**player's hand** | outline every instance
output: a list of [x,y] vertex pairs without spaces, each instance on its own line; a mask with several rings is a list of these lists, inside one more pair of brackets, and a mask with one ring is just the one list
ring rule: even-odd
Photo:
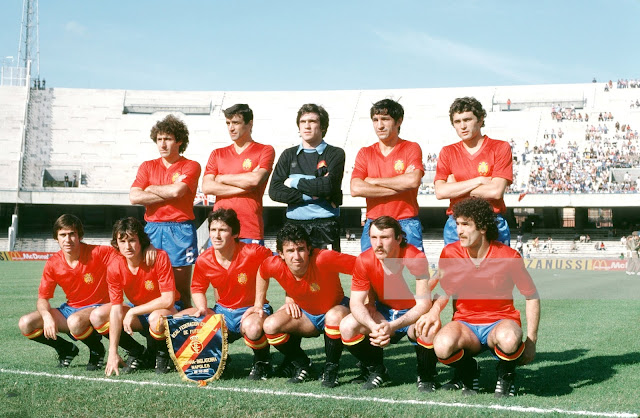
[[132,335],[133,333],[132,327],[132,323],[134,318],[133,314],[131,314],[131,311],[128,311],[123,320],[123,329],[127,334]]
[[427,337],[432,339],[441,327],[441,323],[439,315],[432,314],[429,312],[420,317],[416,323],[415,327],[416,329],[416,334],[419,336]]
[[262,307],[252,306],[251,305],[243,314],[241,320],[241,322],[245,320],[247,317],[255,313],[256,314],[260,317],[264,317],[264,313]]
[[196,311],[193,314],[194,317],[198,318],[204,316],[208,313],[208,308],[206,307],[200,308],[196,307]]
[[288,302],[283,306],[285,306],[285,310],[291,317],[295,319],[299,319],[302,315],[302,313],[300,307],[294,302]]
[[289,188],[293,187],[291,186],[292,180],[291,178],[287,178],[284,182],[284,185]]
[[178,183],[183,181],[187,176],[186,174],[182,174],[176,178],[174,182],[174,184]]
[[370,343],[375,346],[383,347],[389,344],[392,331],[390,324],[386,321],[384,321],[371,328],[372,330],[369,335]]
[[404,173],[410,173],[414,171],[415,171],[415,167],[413,164],[408,166]]
[[152,267],[155,263],[157,255],[157,250],[152,244],[148,244],[150,245],[145,249],[144,254],[145,262],[147,266]]
[[456,182],[455,176],[452,174],[450,174],[447,178],[447,183],[452,183]]
[[480,185],[486,185],[491,183],[492,179],[492,177],[479,176],[478,178]]
[[108,377],[115,373],[116,376],[119,376],[119,366],[126,366],[123,360],[118,354],[114,355],[109,354],[107,362],[105,366],[105,375]]
[[530,363],[534,360],[536,352],[536,342],[534,342],[528,337],[525,342],[525,348],[523,353],[518,360],[518,365],[525,365]]
[[44,323],[43,325],[43,329],[45,338],[50,339],[56,340],[57,338],[57,326],[54,319],[50,317],[46,317],[42,319]]

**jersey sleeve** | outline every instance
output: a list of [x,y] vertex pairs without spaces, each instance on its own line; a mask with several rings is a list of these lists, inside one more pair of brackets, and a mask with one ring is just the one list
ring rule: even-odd
[[219,174],[217,159],[217,149],[212,151],[209,158],[206,166],[205,169],[204,175],[210,175],[208,174],[217,175]]
[[277,268],[280,263],[280,257],[276,255],[277,256],[272,256],[265,259],[261,264],[258,271],[262,279],[266,280],[276,276]]
[[101,259],[102,259],[105,266],[108,266],[118,257],[119,253],[116,249],[111,246],[102,246],[102,245],[98,247],[100,252]]
[[361,148],[359,151],[355,160],[355,163],[351,178],[353,179],[356,178],[363,180],[368,177],[366,148]]
[[186,184],[194,194],[197,190],[198,182],[200,177],[201,169],[200,164],[195,161],[189,161],[182,169],[182,174],[187,176],[181,181]]
[[442,180],[446,181],[452,172],[450,165],[448,147],[443,147],[437,159],[436,172],[434,179],[434,181]]
[[43,272],[40,285],[38,291],[38,297],[42,299],[49,299],[53,298],[55,290],[57,283],[55,280],[54,275],[53,260],[49,259],[46,263]]
[[531,297],[537,295],[537,289],[533,280],[527,270],[524,263],[523,259],[517,254],[516,254],[512,263],[512,277],[515,284],[518,289],[523,296],[527,297]]
[[122,273],[120,269],[121,262],[119,259],[115,259],[108,267],[107,272],[107,282],[110,302],[113,304],[121,304],[124,302],[123,289],[123,280]]
[[266,145],[260,155],[259,163],[259,167],[265,169],[270,172],[272,171],[275,159],[275,151],[272,145]]
[[150,185],[149,178],[149,162],[145,161],[140,166],[137,172],[136,177],[131,187],[136,187],[144,190]]
[[414,247],[408,247],[412,249],[415,248],[415,250],[410,253],[410,257],[404,259],[404,263],[409,272],[418,280],[430,279],[430,277],[428,261],[425,254],[421,251]]
[[355,256],[338,252],[331,250],[322,250],[318,255],[316,262],[324,268],[334,272],[352,275],[356,259]]
[[206,274],[209,269],[205,260],[207,253],[205,252],[196,259],[191,285],[191,294],[198,293],[206,294],[208,288],[210,283],[208,278]]
[[506,179],[511,184],[513,180],[513,161],[512,157],[511,148],[507,142],[501,141],[501,144],[496,153],[495,158],[495,165],[492,172],[492,177],[497,177]]
[[[345,158],[344,150],[340,148],[331,148],[327,147],[326,157],[327,171],[326,175],[316,174],[316,177],[312,179],[301,178],[298,183],[297,189],[309,196],[315,196],[329,199],[331,196],[340,192],[342,180],[344,174]],[[340,202],[332,202],[339,204]]]
[[363,261],[363,256],[358,256],[355,261],[353,269],[351,291],[370,291],[371,283],[368,277],[368,273]]
[[424,171],[422,155],[422,150],[419,144],[414,142],[407,142],[408,146],[407,148],[408,154],[411,158],[408,161],[407,167],[413,165],[416,170],[420,170],[424,175]]
[[174,274],[171,265],[170,260],[166,252],[159,250],[158,252],[158,256],[154,265],[153,268],[156,274],[158,280],[159,288],[160,292],[174,292],[176,291]]

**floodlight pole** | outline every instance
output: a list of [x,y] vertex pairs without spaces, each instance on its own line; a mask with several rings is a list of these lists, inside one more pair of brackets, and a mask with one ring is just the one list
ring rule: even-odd
[[31,69],[36,71],[33,78],[39,79],[39,11],[38,0],[23,0],[23,9],[21,27],[20,38],[18,48],[18,65],[27,68],[29,60],[31,62]]

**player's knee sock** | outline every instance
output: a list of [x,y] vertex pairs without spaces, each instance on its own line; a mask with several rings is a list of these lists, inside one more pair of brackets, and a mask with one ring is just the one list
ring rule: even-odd
[[270,346],[267,340],[267,336],[263,335],[260,339],[256,340],[252,340],[245,336],[244,335],[244,340],[245,344],[253,350],[254,354],[254,361],[266,362],[270,362],[269,350],[270,352]]
[[[120,337],[119,342],[119,346],[125,350],[130,356],[139,357],[143,354],[144,350],[144,346],[136,341],[132,336],[122,331]],[[107,322],[97,327],[99,328],[95,329],[105,338],[109,339],[110,322]]]
[[350,353],[360,361],[360,363],[366,367],[371,366],[381,366],[383,363],[383,348],[371,345],[368,336],[360,334],[349,340],[342,340],[344,346],[346,346]]
[[58,335],[56,339],[49,339],[45,337],[43,329],[40,328],[35,330],[29,334],[25,334],[25,337],[33,341],[49,346],[53,348],[58,352],[70,350],[74,344]]
[[499,349],[497,345],[494,349],[495,354],[499,358],[498,371],[498,376],[502,376],[508,373],[514,373],[516,366],[516,360],[523,354],[525,346],[523,341],[515,352],[508,354]]
[[442,363],[446,365],[450,366],[457,370],[460,376],[466,377],[475,373],[477,367],[477,363],[475,359],[470,354],[466,353],[464,349],[460,349],[449,357],[444,359],[439,358],[438,360]]
[[342,354],[343,349],[343,345],[340,332],[339,327],[325,326],[325,331],[324,338],[325,346],[326,362],[338,364]]
[[422,377],[429,378],[436,375],[436,368],[437,358],[434,351],[432,343],[427,343],[422,340],[418,337],[415,348],[417,360],[417,374]]
[[294,362],[298,362],[302,364],[308,364],[309,360],[307,356],[300,346],[301,340],[300,336],[288,334],[277,334],[273,335],[267,334],[267,338],[270,344],[283,354],[287,358]]
[[84,343],[91,351],[99,353],[104,351],[104,347],[101,341],[101,336],[91,325],[84,332],[78,335],[72,334],[74,338]]
[[158,333],[150,327],[149,332],[148,343],[150,343],[154,352],[159,355],[168,356],[168,349],[164,333]]

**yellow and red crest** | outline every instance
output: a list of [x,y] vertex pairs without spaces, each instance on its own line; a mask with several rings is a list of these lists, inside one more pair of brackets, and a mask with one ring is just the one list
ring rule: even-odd
[[90,284],[94,282],[94,281],[93,277],[91,273],[86,273],[83,277],[83,279],[86,284]]
[[190,346],[194,353],[198,354],[202,351],[203,347],[202,343],[197,335],[193,335],[190,337],[191,343],[190,341]]
[[325,160],[320,160],[322,161],[319,161],[317,165],[317,169],[319,169],[323,167],[328,167],[328,166]]
[[477,169],[479,174],[483,176],[487,175],[489,171],[489,165],[487,162],[483,161],[478,164],[478,168]]
[[400,174],[404,173],[405,167],[404,161],[402,160],[396,160],[394,164],[394,170],[399,174]]
[[314,292],[314,293],[319,291],[320,289],[320,287],[317,282],[316,284],[315,282],[309,285],[311,291]]
[[250,158],[249,160],[248,158],[243,161],[242,168],[246,171],[247,171],[251,170],[252,166],[252,162]]
[[154,290],[155,287],[153,281],[151,280],[146,280],[144,284],[146,290],[150,291]]
[[173,173],[171,182],[173,183],[175,182],[177,178],[181,176],[181,173],[178,172],[174,173]]
[[237,279],[238,279],[238,283],[242,284],[246,284],[248,279],[247,274],[245,273],[239,273]]

